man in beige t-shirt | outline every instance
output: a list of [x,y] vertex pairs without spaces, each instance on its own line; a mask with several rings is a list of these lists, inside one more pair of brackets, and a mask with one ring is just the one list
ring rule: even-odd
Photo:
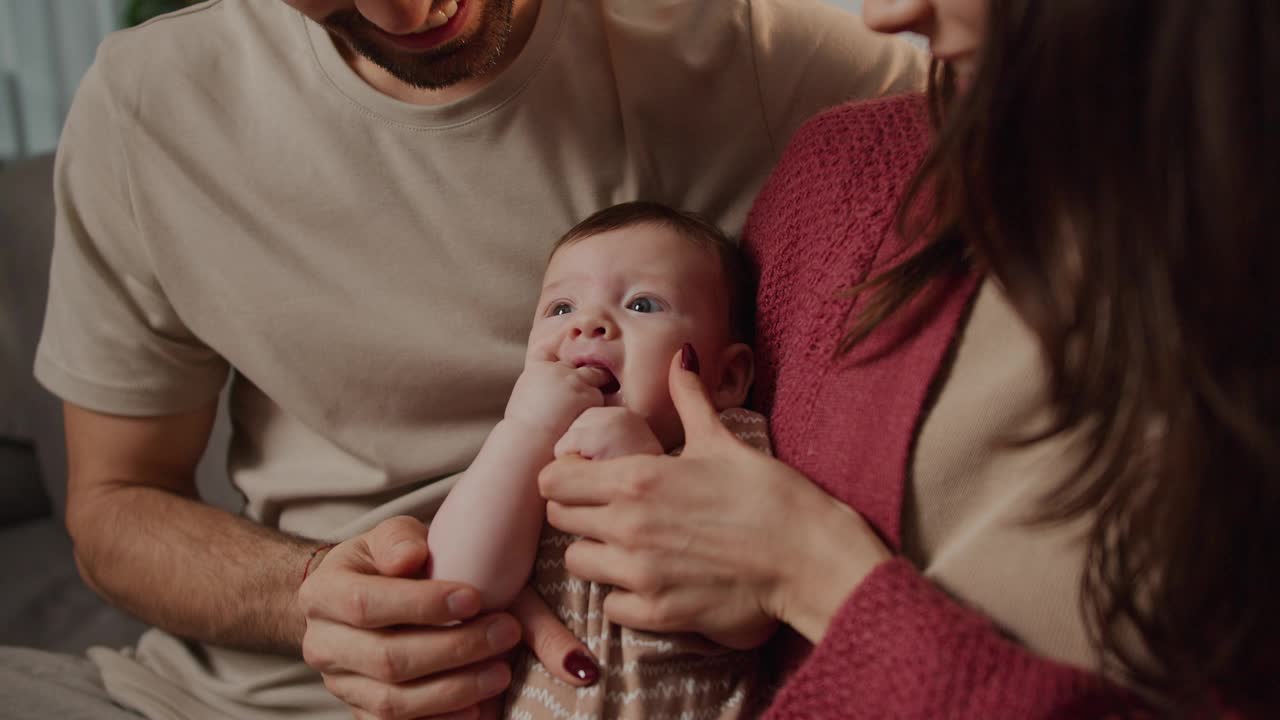
[[[754,195],[794,128],[819,109],[842,101],[919,88],[926,63],[910,46],[869,34],[855,17],[813,0],[288,0],[214,0],[107,38],[76,97],[60,145],[56,171],[57,230],[48,313],[36,364],[37,379],[65,400],[70,468],[67,521],[85,579],[110,601],[154,625],[134,649],[90,651],[91,662],[0,650],[0,670],[36,665],[6,709],[26,718],[124,713],[105,699],[153,718],[412,717],[466,710],[502,691],[510,675],[500,656],[524,636],[547,667],[569,682],[588,682],[594,670],[584,647],[528,594],[508,613],[476,617],[476,593],[457,584],[427,580],[425,526],[456,474],[465,468],[500,413],[521,366],[528,314],[550,243],[576,220],[617,201],[645,198],[701,212],[736,233]],[[241,518],[199,503],[192,479],[228,375],[233,432],[228,472],[247,502]]]

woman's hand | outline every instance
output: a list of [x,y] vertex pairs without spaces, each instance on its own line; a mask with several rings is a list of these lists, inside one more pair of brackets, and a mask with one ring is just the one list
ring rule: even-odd
[[480,614],[480,596],[471,586],[423,578],[427,554],[427,527],[412,517],[388,518],[371,531],[336,546],[322,557],[298,591],[298,605],[307,622],[302,647],[306,663],[321,672],[327,689],[351,708],[355,718],[495,717],[500,707],[497,698],[511,680],[505,653],[524,639],[544,665],[560,679],[580,687],[595,681],[595,671],[582,645],[559,621],[535,592],[526,588],[508,613]]
[[632,628],[662,632],[693,631],[734,648],[758,646],[772,632],[775,620],[786,622],[816,643],[843,601],[872,568],[891,555],[862,518],[789,467],[743,444],[723,426],[697,375],[682,369],[678,353],[670,367],[669,388],[685,429],[686,446],[681,457],[639,456],[591,462],[570,456],[556,461],[541,472],[538,485],[548,504],[548,521],[560,530],[585,537],[568,548],[565,566],[576,577],[616,586],[605,600],[605,611],[610,620]]

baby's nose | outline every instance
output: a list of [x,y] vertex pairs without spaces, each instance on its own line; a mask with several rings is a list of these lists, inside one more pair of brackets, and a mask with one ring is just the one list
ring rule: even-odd
[[611,339],[617,336],[617,326],[606,317],[600,316],[583,317],[580,322],[574,324],[572,334],[574,338],[585,336],[590,339]]

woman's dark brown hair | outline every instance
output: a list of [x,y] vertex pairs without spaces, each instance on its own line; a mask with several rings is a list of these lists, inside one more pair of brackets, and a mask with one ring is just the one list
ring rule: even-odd
[[972,266],[993,276],[1043,345],[1058,424],[1033,440],[1070,430],[1082,433],[1086,455],[1081,467],[1043,498],[1039,522],[1092,517],[1083,600],[1095,644],[1108,668],[1154,694],[1170,713],[1197,715],[1225,707],[1263,714],[1280,702],[1280,347],[1280,3],[1275,0],[993,0],[979,72],[966,92],[952,93],[954,78],[941,67],[930,93],[939,111],[938,139],[898,217],[900,230],[920,245],[908,262],[857,289],[874,294],[842,345],[846,350],[940,275]]

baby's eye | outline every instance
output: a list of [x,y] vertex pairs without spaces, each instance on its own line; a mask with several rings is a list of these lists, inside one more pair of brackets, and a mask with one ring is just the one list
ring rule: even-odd
[[651,313],[660,311],[660,306],[654,299],[642,296],[630,300],[627,304],[627,309],[635,312],[646,313]]
[[573,312],[573,308],[568,302],[559,302],[550,307],[548,314],[550,316],[557,316],[567,314]]

